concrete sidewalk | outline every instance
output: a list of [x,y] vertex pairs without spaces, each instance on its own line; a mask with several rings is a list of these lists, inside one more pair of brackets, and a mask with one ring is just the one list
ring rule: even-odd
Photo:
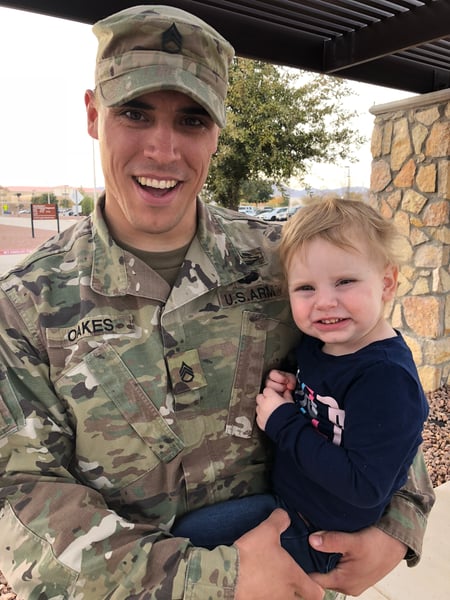
[[408,568],[404,561],[392,572],[373,587],[357,598],[361,600],[445,600],[450,599],[450,481],[435,489],[436,495],[436,502],[431,512],[424,540],[422,560],[415,568]]

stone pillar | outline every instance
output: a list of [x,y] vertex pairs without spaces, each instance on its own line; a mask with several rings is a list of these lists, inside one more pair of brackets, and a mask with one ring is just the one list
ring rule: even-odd
[[392,324],[401,331],[413,353],[425,391],[434,391],[442,385],[450,383],[450,273],[449,264],[450,242],[450,89],[448,89],[370,108],[370,112],[376,116],[371,146],[373,160],[372,165],[370,203],[381,211],[385,216],[394,220],[407,241],[408,260],[401,268],[397,298],[388,309]]

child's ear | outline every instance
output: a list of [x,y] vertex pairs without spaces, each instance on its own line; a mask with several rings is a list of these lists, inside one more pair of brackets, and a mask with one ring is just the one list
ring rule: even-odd
[[387,265],[384,270],[383,283],[383,292],[382,299],[386,302],[392,299],[395,295],[396,290],[397,286],[398,276],[398,267],[393,265]]

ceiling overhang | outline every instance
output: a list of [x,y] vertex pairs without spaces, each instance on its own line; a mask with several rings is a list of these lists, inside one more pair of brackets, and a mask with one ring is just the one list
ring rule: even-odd
[[[168,0],[168,4],[192,12],[212,25],[233,44],[238,55],[302,69],[417,93],[427,93],[450,87],[450,0],[341,0],[311,0],[307,1],[283,0],[264,1],[256,0],[239,1],[225,0]],[[91,23],[121,9],[140,3],[117,0],[79,0],[75,2],[62,2],[58,0],[0,0],[0,6],[24,10],[86,23]],[[164,1],[146,4],[160,4]]]

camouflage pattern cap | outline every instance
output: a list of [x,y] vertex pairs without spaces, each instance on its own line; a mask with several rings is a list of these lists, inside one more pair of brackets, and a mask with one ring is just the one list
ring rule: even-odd
[[200,19],[182,10],[170,6],[145,5],[128,8],[95,23],[92,29],[99,41],[96,65],[96,84],[99,98],[107,107],[119,106],[145,93],[164,90],[176,90],[188,95],[206,109],[215,122],[222,128],[225,124],[225,100],[228,82],[228,67],[234,55],[234,49],[216,30]]

